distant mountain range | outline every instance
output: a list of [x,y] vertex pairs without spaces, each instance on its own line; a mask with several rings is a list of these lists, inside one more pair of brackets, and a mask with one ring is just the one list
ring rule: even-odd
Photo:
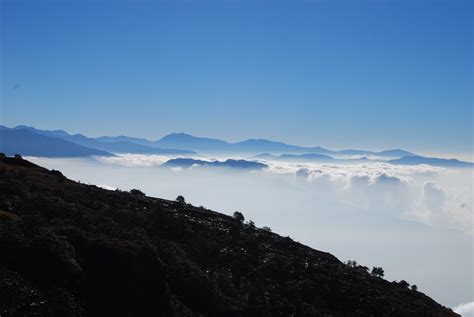
[[264,153],[254,156],[254,158],[265,160],[283,161],[288,162],[303,163],[307,162],[334,163],[354,163],[358,162],[375,161],[371,160],[364,156],[359,158],[350,159],[352,158],[335,158],[331,156],[323,154],[312,153],[302,154],[291,154],[273,155],[269,153]]
[[64,157],[79,157],[95,155],[102,156],[109,156],[113,154],[101,150],[85,147],[75,143],[58,138],[49,137],[23,129],[14,130],[6,129],[0,129],[0,151],[8,155],[20,154],[26,156]]
[[[15,148],[18,154],[35,156],[64,157],[98,155],[111,155],[111,153],[157,154],[162,155],[195,155],[195,151],[178,149],[171,149],[148,146],[143,144],[135,143],[139,139],[126,137],[108,138],[109,137],[93,138],[87,137],[81,134],[76,134],[72,135],[62,130],[41,130],[26,126],[21,125],[14,128],[8,128],[4,126],[0,126],[0,131],[10,131],[8,143],[9,147],[7,148],[2,145],[8,142],[0,136],[0,151],[9,153]],[[37,145],[38,136],[42,136],[43,142],[41,148]],[[81,146],[81,150],[76,146],[74,151],[69,143]],[[28,131],[28,134],[12,132]],[[58,142],[58,140],[65,141],[67,142]],[[17,148],[12,147],[14,144]]]
[[202,152],[208,152],[212,153],[219,152],[256,154],[264,152],[275,154],[302,154],[306,153],[315,154],[322,154],[338,156],[373,156],[387,158],[399,158],[408,155],[414,155],[413,153],[399,149],[395,149],[378,152],[363,150],[345,149],[347,150],[330,150],[318,146],[314,147],[306,147],[291,145],[281,142],[277,142],[264,139],[250,139],[235,143],[230,143],[218,139],[202,138],[183,133],[172,133],[152,143],[157,146],[181,149],[189,149]]
[[208,161],[186,158],[178,158],[169,160],[160,166],[167,167],[181,167],[186,168],[190,167],[194,165],[214,167],[225,167],[237,169],[250,169],[255,170],[262,169],[267,167],[267,165],[262,163],[258,162],[243,160],[237,160],[229,159],[225,161]]
[[289,154],[275,155],[268,153],[263,153],[255,156],[255,158],[259,159],[270,160],[276,160],[294,162],[315,162],[334,161],[334,158],[328,155],[314,153],[302,154]]
[[[381,151],[375,151],[348,149],[342,150],[331,150],[317,146],[313,147],[304,147],[262,139],[250,139],[235,143],[231,143],[217,139],[198,137],[183,133],[173,133],[155,141],[122,135],[113,137],[105,136],[94,138],[88,137],[82,134],[70,134],[63,130],[42,130],[22,125],[12,128],[5,127],[0,125],[0,151],[9,155],[18,154],[28,156],[60,157],[103,156],[125,153],[140,154],[153,154],[186,157],[197,156],[197,151],[203,154],[221,154],[258,155],[254,158],[295,162],[331,162],[336,163],[362,161],[368,157],[372,159],[380,159],[392,164],[414,165],[423,164],[445,167],[473,167],[473,163],[460,161],[455,159],[444,159],[423,157],[401,149],[396,149]],[[233,160],[228,160],[227,166],[233,165]],[[225,162],[216,162],[210,165],[217,165]],[[184,165],[186,161],[177,161]]]
[[398,165],[416,165],[425,164],[433,166],[441,167],[464,168],[474,168],[474,163],[462,161],[455,159],[448,159],[434,158],[418,156],[405,156],[399,159],[389,160],[388,163]]

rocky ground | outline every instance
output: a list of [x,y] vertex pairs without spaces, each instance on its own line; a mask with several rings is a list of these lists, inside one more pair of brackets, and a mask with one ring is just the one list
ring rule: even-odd
[[49,171],[20,158],[0,157],[0,316],[335,316],[458,316],[450,310],[438,304],[423,293],[408,288],[404,285],[373,276],[363,267],[346,265],[330,254],[315,250],[264,229],[260,229],[220,213],[178,202],[148,197],[138,190],[130,192],[111,191],[69,180],[58,171]]

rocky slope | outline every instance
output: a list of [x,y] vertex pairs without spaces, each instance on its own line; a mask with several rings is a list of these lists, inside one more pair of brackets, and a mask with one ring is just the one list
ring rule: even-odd
[[411,290],[402,285],[371,276],[363,267],[349,267],[330,254],[315,250],[263,229],[259,229],[222,214],[183,203],[148,197],[137,190],[131,192],[111,191],[67,180],[60,172],[47,170],[22,159],[0,157],[0,316],[260,316],[458,316],[422,293]]

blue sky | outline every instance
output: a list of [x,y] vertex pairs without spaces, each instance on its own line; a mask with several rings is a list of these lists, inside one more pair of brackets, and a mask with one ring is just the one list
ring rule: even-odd
[[60,128],[93,136],[125,134],[155,139],[171,132],[187,132],[195,135],[217,137],[231,141],[254,137],[274,139],[296,144],[377,149],[399,147],[415,151],[473,153],[473,3],[468,1],[218,1],[10,1],[2,1],[2,92],[0,117],[1,123],[9,126],[25,124],[41,128]]

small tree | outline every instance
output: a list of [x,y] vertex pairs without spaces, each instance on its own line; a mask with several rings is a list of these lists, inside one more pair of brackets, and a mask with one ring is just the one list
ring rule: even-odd
[[369,270],[369,269],[367,266],[363,266],[359,265],[358,268],[359,269],[363,271],[368,272]]
[[237,220],[238,222],[242,224],[243,223],[245,219],[244,215],[240,212],[239,211],[235,211],[233,214],[233,218]]
[[407,281],[403,280],[402,280],[398,283],[400,287],[404,288],[408,288],[410,285]]
[[251,220],[249,220],[247,224],[250,229],[255,229],[255,223]]
[[384,271],[382,267],[373,267],[371,273],[371,275],[375,277],[382,278],[384,277]]
[[262,227],[262,231],[263,230],[267,232],[272,232],[271,228],[267,226],[263,226],[265,227]]
[[352,268],[354,268],[359,264],[354,260],[348,260],[346,264],[348,266]]
[[416,286],[415,284],[411,286],[411,290],[413,291],[417,291],[418,289],[417,288],[417,284]]
[[181,195],[179,195],[178,197],[177,195],[176,202],[180,204],[184,204],[186,203],[185,198]]

